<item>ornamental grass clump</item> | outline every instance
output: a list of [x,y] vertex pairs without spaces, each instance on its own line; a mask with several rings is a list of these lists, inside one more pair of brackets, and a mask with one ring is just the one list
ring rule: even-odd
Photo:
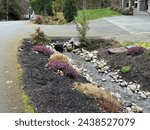
[[127,50],[127,54],[130,55],[134,56],[143,54],[145,49],[143,47],[139,46],[136,46],[132,47]]
[[56,72],[59,71],[61,71],[65,74],[69,76],[74,78],[75,77],[79,75],[79,74],[75,68],[72,68],[74,67],[70,64],[63,61],[55,60],[51,60],[49,61],[47,66],[49,70],[52,70]]
[[58,52],[54,53],[54,54],[50,56],[49,61],[51,60],[54,61],[55,60],[56,61],[57,60],[68,63],[72,63],[73,61],[67,56]]
[[42,32],[40,28],[37,28],[34,34],[31,34],[31,39],[30,37],[31,42],[35,45],[40,44],[47,44],[51,41],[49,37],[48,39],[48,36],[45,35],[43,30]]
[[33,46],[32,50],[35,51],[42,53],[46,55],[50,55],[53,54],[53,51],[49,48],[44,45],[35,45],[37,46]]
[[95,100],[100,108],[103,112],[107,112],[112,113],[121,111],[122,107],[122,105],[120,101],[113,95],[109,92],[105,90],[102,88],[100,88],[96,85],[91,84],[89,83],[85,83],[75,82],[73,86],[74,86],[75,90],[77,90],[94,99],[95,99]]

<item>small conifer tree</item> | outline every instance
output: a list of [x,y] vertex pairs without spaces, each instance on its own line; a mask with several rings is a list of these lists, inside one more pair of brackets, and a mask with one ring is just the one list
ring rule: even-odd
[[66,22],[70,22],[74,20],[75,18],[76,15],[77,17],[77,4],[76,0],[65,0],[63,8],[64,17],[66,20]]

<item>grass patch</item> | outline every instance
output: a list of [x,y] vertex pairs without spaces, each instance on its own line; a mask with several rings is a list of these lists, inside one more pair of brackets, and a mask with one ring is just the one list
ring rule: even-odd
[[[92,9],[84,10],[85,14],[87,18],[87,20],[91,20],[105,17],[117,16],[122,15],[122,14],[112,10],[109,8],[101,8],[99,9]],[[76,21],[79,21],[77,22],[81,21],[82,11],[78,11],[78,16],[76,17]]]
[[35,112],[33,107],[30,102],[29,97],[24,93],[23,92],[22,101],[23,99],[24,108],[24,112],[27,113],[34,113]]
[[150,42],[121,42],[120,44],[124,46],[140,46],[147,49],[150,49]]

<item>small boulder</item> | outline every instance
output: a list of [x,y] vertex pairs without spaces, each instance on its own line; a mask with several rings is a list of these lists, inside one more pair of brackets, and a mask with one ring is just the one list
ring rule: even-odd
[[70,43],[73,47],[77,48],[75,47],[80,47],[81,45],[80,41],[79,43],[79,38],[78,37],[74,37],[70,39],[72,40],[69,41],[69,45]]
[[65,51],[64,50],[63,43],[59,42],[56,42],[54,46],[55,50],[61,52]]
[[127,48],[123,47],[118,47],[120,48],[111,48],[107,50],[109,54],[114,54],[118,53],[127,52]]

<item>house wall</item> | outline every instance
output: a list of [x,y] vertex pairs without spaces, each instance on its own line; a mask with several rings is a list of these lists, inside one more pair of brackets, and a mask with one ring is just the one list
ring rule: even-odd
[[146,0],[137,0],[138,3],[137,10],[142,11],[146,10],[147,6],[146,8]]
[[[137,0],[137,10],[142,11],[144,11],[148,9],[150,13],[150,0]],[[128,7],[129,0],[122,0],[122,7]],[[133,3],[134,3],[134,0],[133,1]],[[134,4],[133,4],[133,5],[134,5]]]
[[148,0],[148,11],[150,14],[150,0]]

